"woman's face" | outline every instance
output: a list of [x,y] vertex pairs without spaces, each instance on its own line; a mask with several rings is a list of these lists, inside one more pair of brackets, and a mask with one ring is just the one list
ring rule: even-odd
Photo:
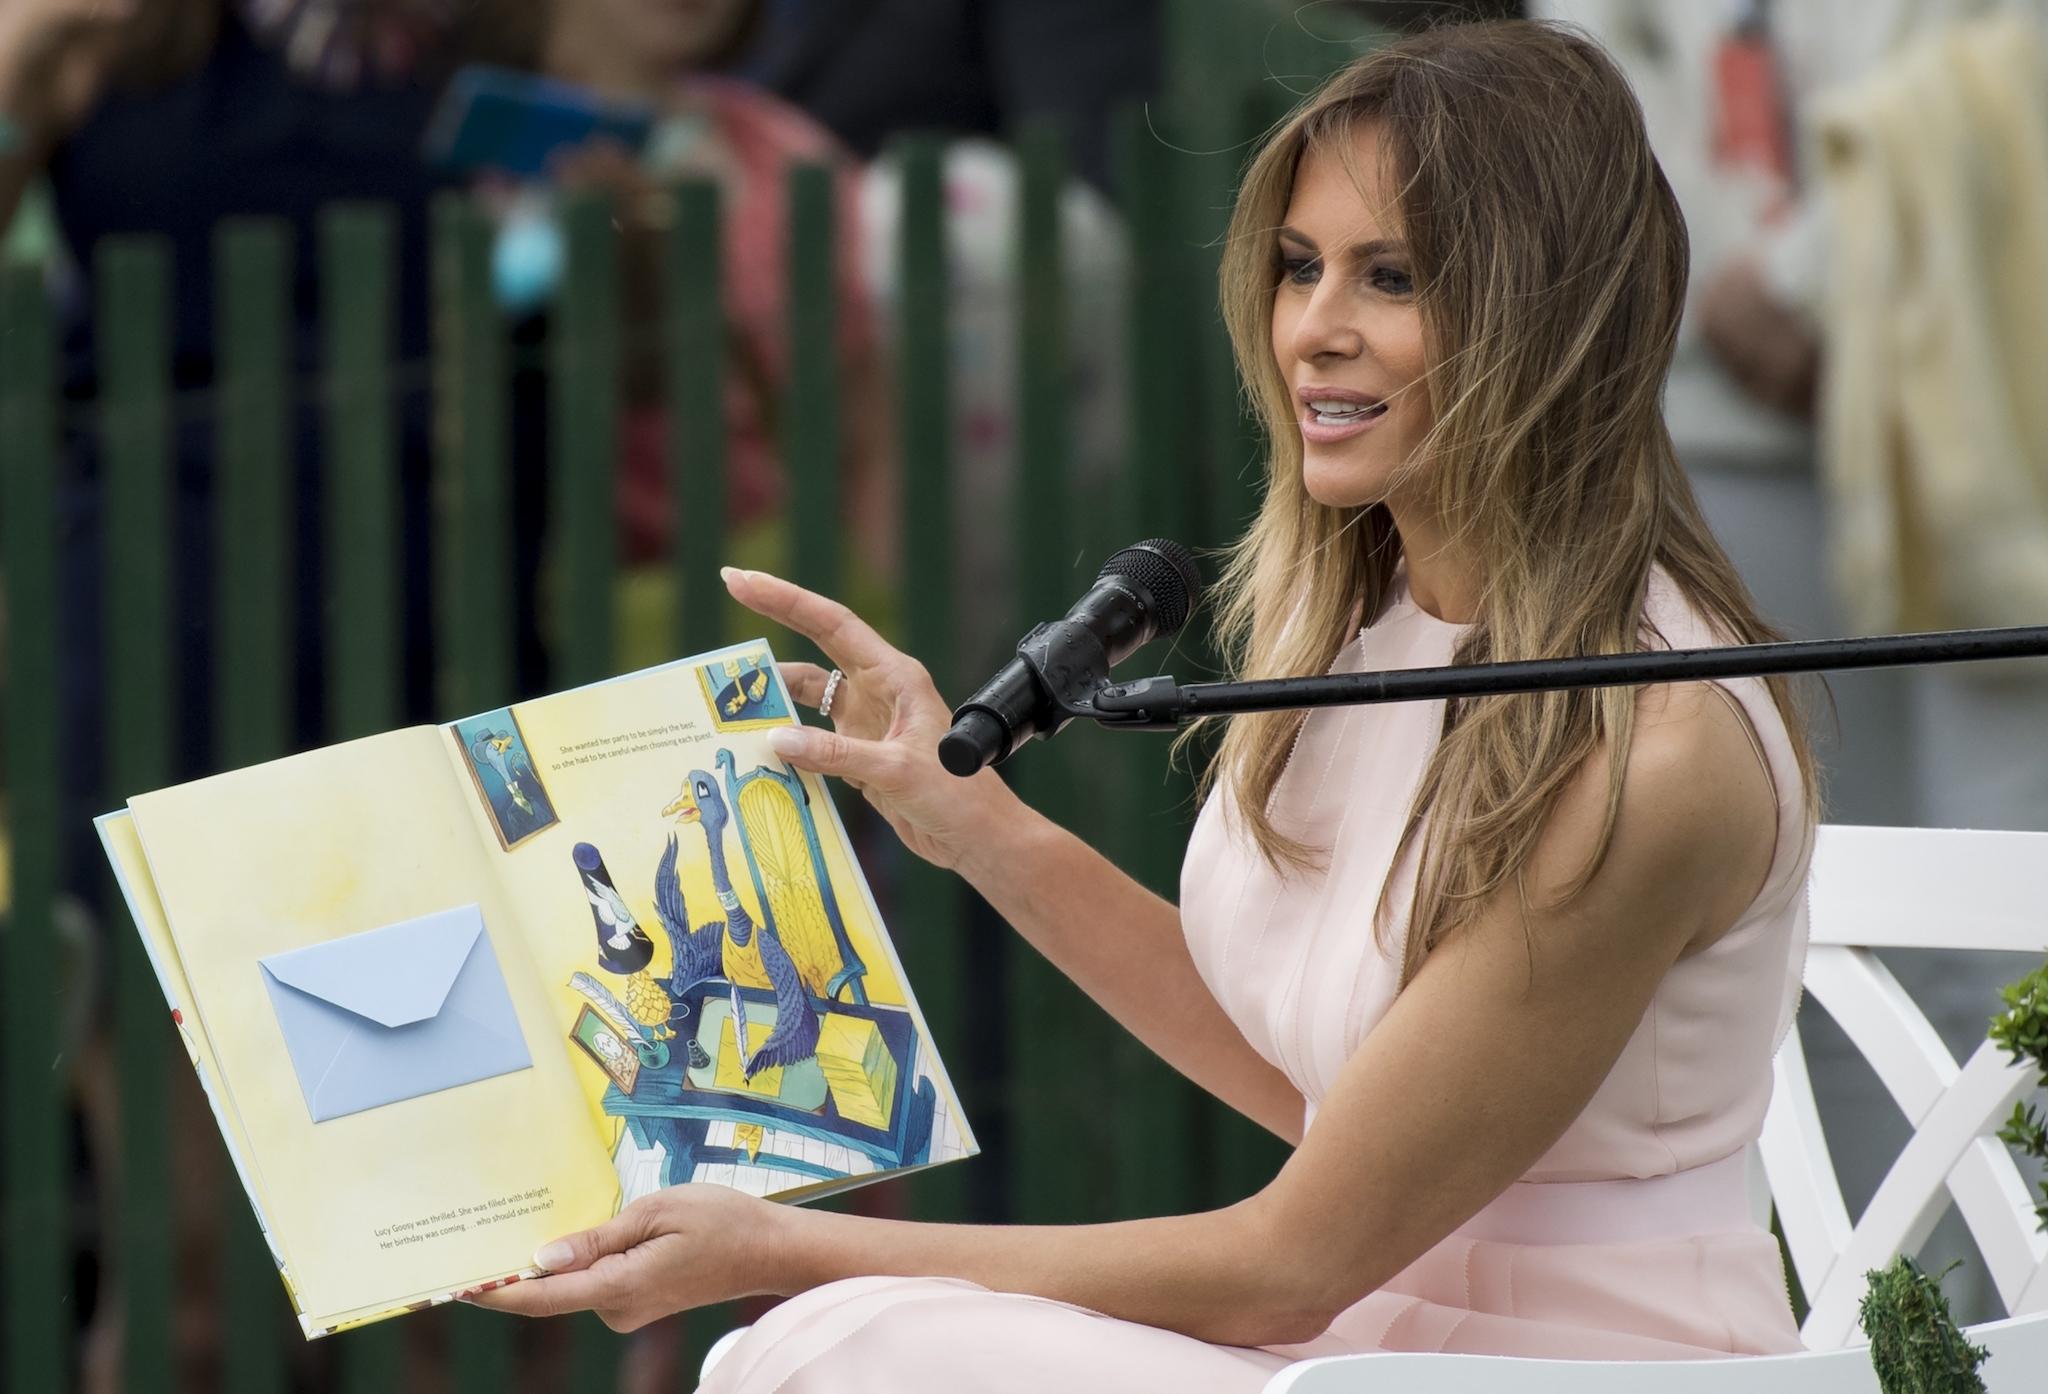
[[759,0],[557,0],[558,4],[593,5],[602,11],[616,40],[654,62],[679,67],[700,64],[722,53],[733,41]]
[[1355,155],[1363,190],[1337,157],[1312,150],[1299,163],[1283,225],[1275,235],[1278,284],[1272,307],[1272,343],[1276,363],[1289,391],[1303,443],[1304,483],[1311,498],[1333,507],[1357,507],[1386,500],[1393,475],[1423,439],[1434,421],[1426,384],[1423,328],[1390,181],[1381,172],[1377,137],[1361,135]]

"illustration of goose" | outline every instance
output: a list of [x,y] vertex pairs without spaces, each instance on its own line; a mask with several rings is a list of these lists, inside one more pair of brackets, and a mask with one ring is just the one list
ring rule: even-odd
[[[709,944],[718,944],[721,968],[735,951],[755,947],[776,999],[777,1019],[765,1042],[751,1052],[737,986],[733,988],[735,1029],[747,1078],[767,1067],[791,1065],[814,1055],[819,1035],[818,1023],[804,979],[771,926],[758,923],[743,905],[731,881],[724,843],[731,815],[714,779],[704,771],[692,770],[675,800],[663,809],[663,815],[685,824],[696,823],[707,840],[714,887],[725,913],[722,936],[695,941],[707,947],[693,950],[695,964],[709,963]],[[664,857],[665,874],[657,880],[657,910],[666,929],[672,921],[679,929],[687,923],[672,858]],[[660,900],[673,890],[674,904],[664,911]]]

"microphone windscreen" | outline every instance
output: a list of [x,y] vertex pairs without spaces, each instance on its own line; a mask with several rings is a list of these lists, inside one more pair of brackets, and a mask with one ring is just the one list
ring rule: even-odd
[[1118,577],[1129,581],[1149,595],[1155,608],[1151,617],[1157,633],[1162,636],[1176,632],[1186,622],[1201,594],[1201,579],[1190,551],[1175,541],[1161,538],[1147,540],[1118,551],[1105,564],[1098,578]]

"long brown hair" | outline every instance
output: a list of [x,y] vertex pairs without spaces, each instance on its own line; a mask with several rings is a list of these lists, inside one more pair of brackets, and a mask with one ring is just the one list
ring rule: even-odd
[[[1284,222],[1299,161],[1312,150],[1353,161],[1364,130],[1375,133],[1411,257],[1428,358],[1425,386],[1437,420],[1400,475],[1480,571],[1479,612],[1456,652],[1459,664],[1639,650],[1643,608],[1652,566],[1661,566],[1696,610],[1732,643],[1776,639],[1703,520],[1664,426],[1660,401],[1685,297],[1688,251],[1682,215],[1652,154],[1635,97],[1607,55],[1579,33],[1537,22],[1512,21],[1441,27],[1373,50],[1344,68],[1279,124],[1250,161],[1234,210],[1220,273],[1221,302],[1241,373],[1272,444],[1261,514],[1227,558],[1218,623],[1234,670],[1249,678],[1324,671],[1357,624],[1382,612],[1402,547],[1386,505],[1333,509],[1307,495],[1294,401],[1272,349],[1272,307],[1280,273],[1273,231]],[[1523,869],[1561,792],[1585,760],[1606,746],[1610,796],[1598,849],[1564,894],[1576,895],[1598,870],[1612,836],[1638,695],[1629,687],[1486,698],[1454,705],[1417,793],[1401,852],[1423,839],[1404,974]],[[1235,717],[1203,782],[1224,781],[1243,826],[1277,870],[1310,868],[1322,855],[1276,827],[1268,807],[1303,718],[1298,712]],[[1792,739],[1812,815],[1818,801],[1805,725],[1788,685],[1774,678],[1770,689]],[[1384,893],[1375,920],[1384,943],[1390,919]]]

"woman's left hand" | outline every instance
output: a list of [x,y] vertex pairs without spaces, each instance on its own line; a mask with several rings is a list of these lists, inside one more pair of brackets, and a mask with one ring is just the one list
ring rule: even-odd
[[637,1200],[603,1225],[545,1244],[534,1259],[548,1274],[462,1298],[480,1307],[530,1316],[548,1316],[591,1309],[614,1331],[628,1332],[674,1312],[770,1291],[771,1253],[785,1208],[718,1184],[673,1185]]

